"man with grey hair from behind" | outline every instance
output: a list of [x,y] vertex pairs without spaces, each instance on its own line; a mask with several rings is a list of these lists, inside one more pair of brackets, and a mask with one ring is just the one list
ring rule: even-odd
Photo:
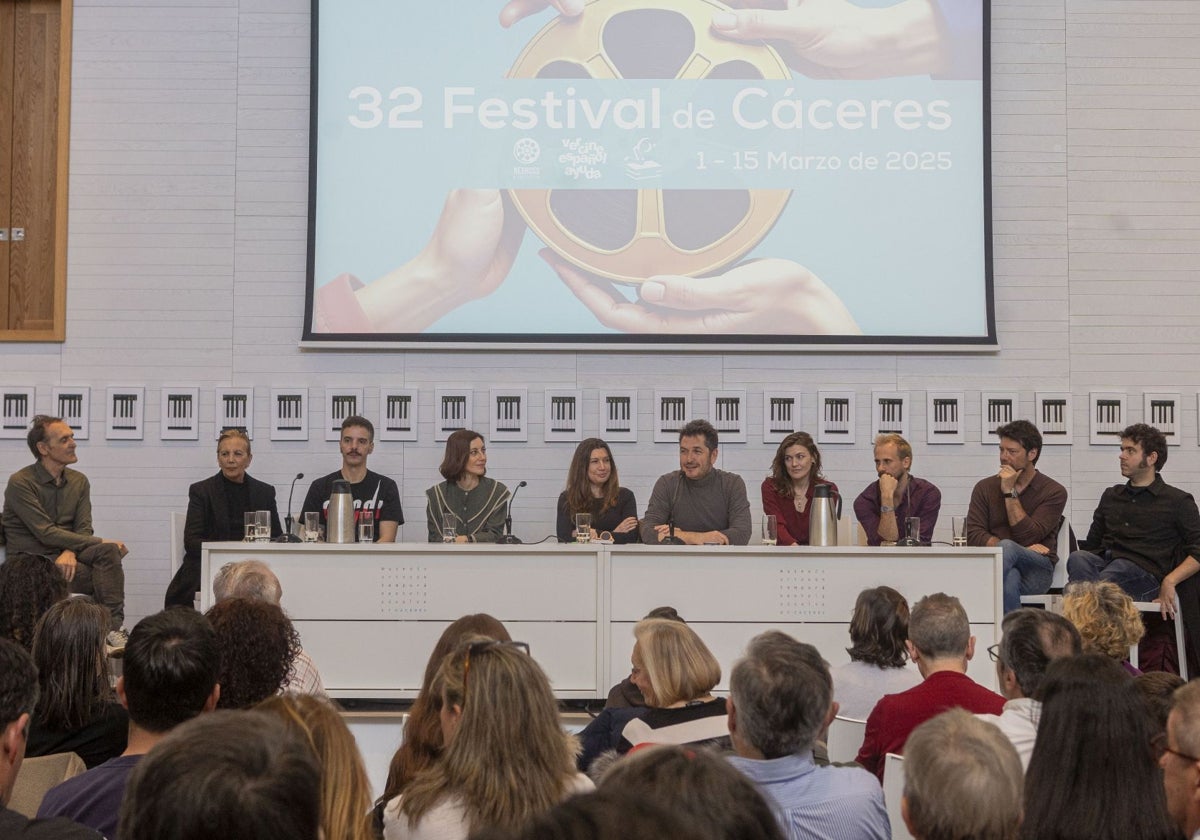
[[900,814],[915,840],[1015,840],[1021,823],[1024,776],[1015,748],[995,726],[985,723],[961,709],[951,709],[925,722],[912,731],[906,748],[904,766],[905,780]]
[[752,638],[745,656],[734,665],[730,680],[730,696],[727,701],[730,736],[736,755],[728,759],[774,801],[782,829],[792,839],[819,837],[829,840],[887,840],[891,834],[879,783],[858,767],[822,767],[814,764],[812,750],[818,735],[837,713],[828,666],[815,648],[774,629]]
[[975,639],[971,634],[967,615],[958,598],[942,593],[935,593],[919,600],[913,608],[910,619],[907,651],[923,677],[922,683],[903,692],[884,696],[868,716],[864,742],[855,760],[882,780],[886,753],[903,753],[907,738],[915,727],[946,709],[960,707],[974,713],[1000,715],[1003,710],[1004,698],[976,683],[966,675],[968,663],[974,654]]
[[[218,603],[231,598],[240,598],[281,606],[282,587],[278,578],[269,566],[261,561],[251,559],[227,563],[218,571],[213,581],[214,600]],[[301,650],[294,661],[294,676],[282,691],[313,695],[328,699],[318,668],[305,651]]]

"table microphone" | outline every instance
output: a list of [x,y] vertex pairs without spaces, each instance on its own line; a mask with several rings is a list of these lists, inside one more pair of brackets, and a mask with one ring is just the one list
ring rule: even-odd
[[498,541],[499,544],[521,544],[522,540],[512,534],[512,504],[519,489],[527,485],[527,481],[521,480],[510,496],[507,507],[507,515],[505,521],[505,533]]
[[285,520],[285,531],[283,535],[273,541],[289,543],[298,543],[303,541],[293,533],[293,529],[294,519],[292,515],[292,504],[293,500],[295,483],[300,479],[304,478],[304,474],[301,472],[296,475],[291,484],[287,513]]

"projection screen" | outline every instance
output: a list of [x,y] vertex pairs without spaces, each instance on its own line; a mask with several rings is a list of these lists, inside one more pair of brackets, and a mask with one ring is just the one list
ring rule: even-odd
[[995,347],[990,241],[987,9],[983,0],[751,0],[728,5],[711,0],[452,0],[422,3],[405,0],[313,0],[308,289],[304,341],[316,346],[364,342],[402,347],[745,348]]

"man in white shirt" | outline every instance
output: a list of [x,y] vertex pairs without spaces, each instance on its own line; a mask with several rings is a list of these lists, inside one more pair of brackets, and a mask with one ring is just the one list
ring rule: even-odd
[[1051,661],[1057,658],[1081,654],[1081,639],[1077,629],[1063,616],[1044,609],[1022,608],[1009,613],[1002,619],[1002,640],[988,649],[989,654],[996,663],[1000,692],[1006,699],[1001,715],[976,715],[982,720],[995,724],[1012,743],[1020,757],[1023,769],[1027,769],[1034,746],[1041,712],[1041,703],[1033,698]]

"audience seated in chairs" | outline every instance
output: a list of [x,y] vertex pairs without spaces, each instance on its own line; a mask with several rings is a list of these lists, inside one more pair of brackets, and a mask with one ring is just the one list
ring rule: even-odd
[[599,790],[606,792],[612,791],[632,797],[648,795],[663,805],[699,818],[724,840],[784,840],[784,835],[770,806],[757,786],[722,757],[707,749],[692,750],[673,745],[650,745],[635,750],[612,765],[600,779]]
[[51,606],[37,623],[32,652],[38,675],[41,697],[31,722],[26,751],[27,756],[40,756],[63,752],[76,752],[90,769],[118,756],[126,749],[129,718],[110,685],[105,640],[110,622],[108,610],[88,597],[80,596],[61,601]]
[[[215,601],[220,602],[230,598],[243,598],[281,606],[282,587],[278,578],[268,565],[261,561],[251,559],[237,562],[226,563],[217,573],[213,581],[213,590]],[[315,695],[328,700],[318,668],[302,647],[297,653],[292,674],[282,690]]]
[[464,615],[453,622],[444,630],[435,646],[427,663],[421,688],[410,709],[404,732],[403,741],[391,760],[383,794],[377,799],[374,813],[377,830],[382,831],[383,812],[388,802],[399,796],[416,775],[430,766],[442,753],[444,746],[441,718],[443,699],[442,686],[436,679],[444,659],[469,636],[479,636],[510,643],[511,637],[502,623],[486,613]]
[[1082,581],[1069,584],[1064,592],[1063,614],[1080,631],[1084,652],[1104,654],[1120,664],[1134,676],[1142,672],[1128,663],[1130,648],[1141,640],[1145,631],[1140,613],[1134,605],[1133,599],[1116,584],[1105,581],[1097,582]]
[[311,695],[297,694],[271,696],[258,705],[255,709],[279,717],[290,731],[298,735],[311,746],[320,768],[320,820],[323,838],[337,838],[341,840],[371,840],[375,837],[370,814],[370,785],[354,737],[339,714],[329,702]]
[[1005,699],[970,679],[966,674],[968,662],[974,655],[975,638],[971,634],[967,615],[958,598],[936,592],[919,600],[914,607],[909,626],[908,652],[925,680],[912,689],[882,698],[868,717],[864,741],[856,760],[882,780],[886,753],[903,753],[905,741],[913,728],[947,708],[961,707],[971,712],[1000,715]]
[[216,632],[221,655],[219,708],[228,709],[249,708],[280,691],[289,683],[300,647],[299,637],[292,623],[277,605],[240,598],[233,598],[216,603],[206,614]]
[[1021,822],[1024,773],[1014,747],[998,729],[961,709],[951,709],[928,720],[913,730],[905,747],[904,782],[901,810],[905,824],[916,840],[1016,840]]
[[828,668],[816,649],[778,631],[769,631],[753,638],[744,657],[735,664],[730,678],[729,727],[736,756],[728,760],[741,772],[756,783],[775,804],[781,827],[791,840],[819,837],[829,840],[888,840],[891,832],[879,783],[860,767],[815,767],[811,752],[819,734],[837,714]]
[[635,643],[631,657],[631,679],[645,697],[647,707],[605,708],[580,734],[583,750],[577,765],[585,771],[601,753],[614,749],[622,755],[640,743],[709,744],[729,749],[725,699],[713,696],[711,692],[721,678],[720,664],[688,624],[668,619],[643,619],[634,626]]
[[1114,659],[1097,653],[1055,660],[1048,668],[1040,690],[1042,712],[1038,737],[1026,775],[1024,820],[1020,837],[1027,840],[1179,840],[1178,829],[1169,821],[1162,779],[1151,744],[1151,730],[1134,682]]
[[442,664],[437,680],[442,684],[443,702],[441,717],[446,745],[442,757],[417,775],[400,796],[388,803],[384,815],[385,840],[420,838],[456,840],[486,826],[513,829],[572,794],[593,788],[592,782],[575,771],[574,758],[578,743],[560,726],[557,703],[546,676],[523,644],[469,636]]
[[864,721],[883,695],[902,692],[921,683],[921,675],[915,667],[906,667],[908,660],[906,645],[910,615],[908,603],[900,593],[890,587],[881,586],[862,590],[857,597],[849,628],[851,647],[847,649],[851,662],[832,668],[834,700],[838,703],[840,716]]
[[219,655],[215,633],[206,619],[191,609],[177,608],[155,614],[140,621],[130,634],[123,661],[123,672],[115,688],[130,717],[128,746],[123,754],[49,790],[38,809],[38,817],[65,816],[115,839],[119,815],[129,775],[145,755],[175,727],[217,706]]
[[0,638],[8,638],[31,652],[35,626],[43,614],[54,604],[68,597],[69,589],[66,579],[52,560],[36,555],[20,554],[0,564]]
[[996,664],[998,682],[1006,701],[1000,715],[983,714],[978,716],[985,722],[995,725],[1011,742],[1020,757],[1023,771],[1027,768],[1035,745],[1042,706],[1036,697],[1050,661],[1067,656],[1077,656],[1082,652],[1080,636],[1075,627],[1062,616],[1045,609],[1021,608],[1008,613],[1002,620],[1002,640],[988,650]]
[[118,834],[122,840],[216,840],[223,837],[239,840],[323,840],[320,829],[320,772],[313,750],[300,733],[290,730],[276,717],[261,711],[218,711],[198,717],[176,728],[150,751],[130,776]]
[[[606,699],[605,708],[646,707],[644,695],[634,682],[631,675],[627,675],[624,679],[611,688]],[[661,618],[686,623],[674,607],[667,606],[653,608],[644,618]]]
[[38,697],[37,673],[29,653],[14,642],[0,638],[0,838],[54,838],[58,840],[100,840],[100,835],[89,829],[74,824],[64,818],[31,821],[21,814],[8,809],[15,782],[24,760],[27,728]]

